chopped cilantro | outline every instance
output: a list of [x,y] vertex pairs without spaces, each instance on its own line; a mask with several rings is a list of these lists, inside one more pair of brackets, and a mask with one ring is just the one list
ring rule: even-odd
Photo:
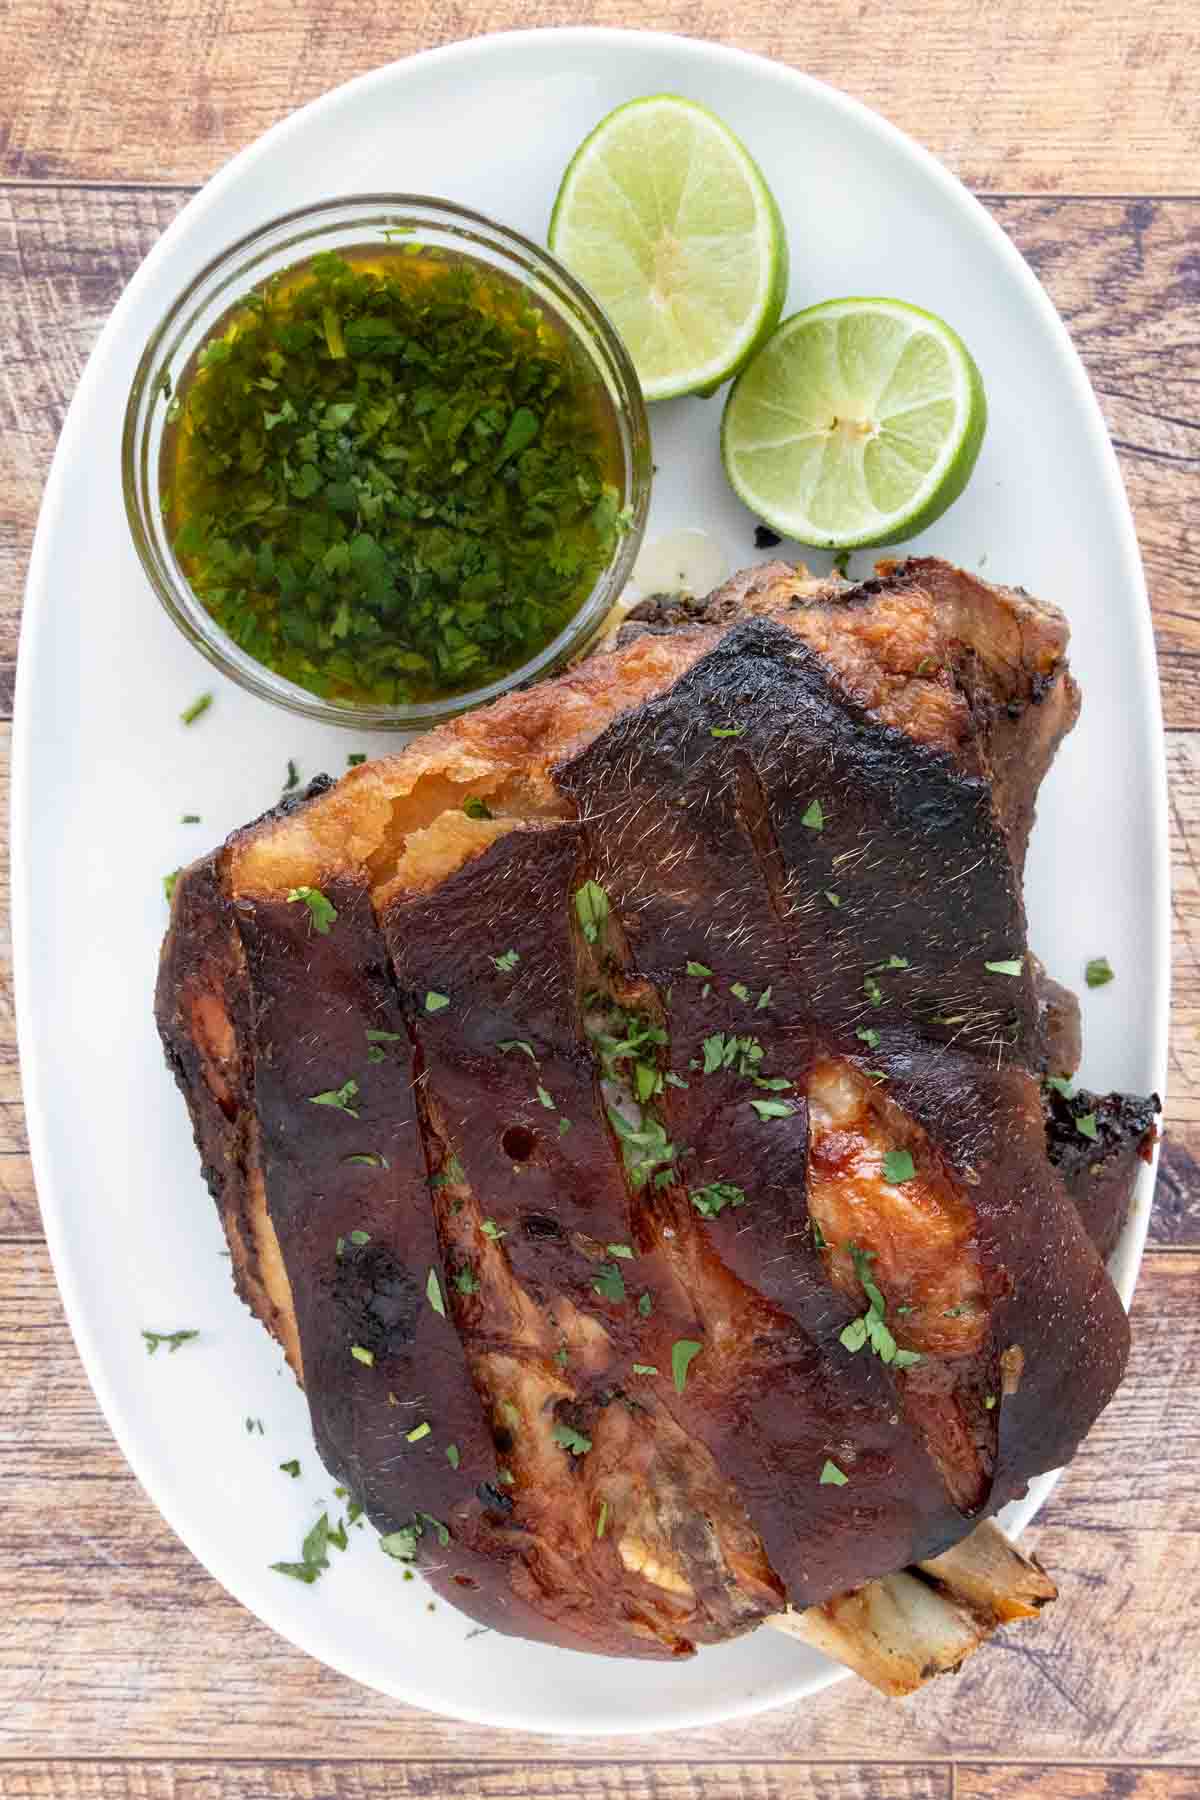
[[1023,968],[1023,958],[992,961],[985,961],[984,967],[989,972],[1009,977],[1021,976]]
[[191,813],[186,813],[181,816],[181,823],[186,824],[193,824],[201,822],[201,816]]
[[749,1104],[753,1107],[761,1120],[765,1120],[790,1116],[797,1110],[792,1102],[773,1100],[752,1100]]
[[374,1354],[370,1349],[358,1344],[351,1344],[350,1353],[355,1360],[369,1367],[374,1365]]
[[915,1175],[915,1166],[911,1153],[906,1149],[888,1151],[884,1154],[882,1166],[885,1179],[890,1183],[899,1184],[912,1180]]
[[356,1246],[363,1246],[371,1241],[370,1234],[364,1230],[360,1229],[356,1229],[349,1233],[349,1241]]
[[883,993],[880,985],[873,975],[867,975],[862,984],[863,990],[871,1004],[876,1007],[882,1005]]
[[626,1298],[626,1289],[622,1273],[615,1262],[601,1265],[593,1282],[593,1290],[601,1297],[613,1303],[622,1303]]
[[450,1005],[450,998],[446,995],[432,990],[426,992],[424,1002],[426,1014],[432,1014],[440,1011]]
[[637,1310],[640,1315],[644,1317],[650,1316],[653,1310],[653,1300],[651,1295],[648,1291],[642,1293],[637,1303]]
[[406,1440],[411,1443],[418,1443],[431,1434],[432,1427],[427,1421],[423,1421],[405,1433]]
[[531,1045],[526,1040],[499,1040],[497,1046],[502,1054],[507,1054],[511,1051],[518,1050],[524,1053],[536,1062],[537,1059]]
[[484,1235],[493,1241],[498,1242],[507,1235],[506,1231],[497,1226],[494,1220],[486,1217],[481,1223],[480,1229]]
[[590,944],[596,944],[601,929],[609,915],[609,904],[606,892],[598,883],[589,879],[575,893],[576,911],[585,940]]
[[168,1333],[161,1333],[144,1329],[140,1332],[146,1343],[146,1347],[148,1355],[154,1355],[161,1344],[167,1344],[169,1354],[174,1354],[181,1345],[198,1337],[199,1333],[197,1329],[186,1329]]
[[605,1247],[610,1256],[627,1260],[635,1258],[636,1253],[630,1245],[623,1243],[609,1243]]
[[824,830],[825,817],[821,803],[819,799],[814,799],[803,814],[800,821],[802,826],[814,832],[820,832]]
[[323,1513],[304,1539],[299,1562],[278,1562],[270,1565],[271,1569],[311,1586],[329,1566],[327,1551],[331,1540],[343,1549],[347,1548],[343,1528],[336,1535],[329,1525],[327,1514]]
[[468,796],[463,802],[462,811],[469,818],[477,820],[491,820],[494,816],[484,800],[477,796]]
[[536,1088],[537,1097],[543,1107],[549,1110],[557,1110],[555,1101],[546,1088],[539,1083]]
[[640,1125],[634,1126],[611,1104],[606,1110],[616,1136],[620,1139],[625,1165],[634,1187],[642,1187],[656,1167],[674,1162],[675,1148],[660,1122],[650,1117],[643,1117]]
[[601,1500],[597,1519],[595,1535],[599,1540],[605,1536],[607,1525],[609,1507],[607,1500]]
[[294,760],[289,758],[287,764],[287,775],[282,790],[285,794],[297,787],[300,779],[298,769]]
[[716,739],[737,738],[744,734],[745,727],[739,726],[727,726],[723,727],[710,727],[710,735]]
[[702,1042],[702,1073],[710,1074],[722,1069],[732,1069],[736,1075],[754,1077],[765,1053],[760,1040],[755,1036],[718,1033],[708,1035]]
[[755,1010],[761,1010],[765,1009],[769,1006],[773,989],[773,985],[768,985],[761,994],[755,1006]]
[[659,1371],[656,1365],[652,1365],[634,1362],[631,1366],[633,1374],[648,1376],[657,1375]]
[[429,1303],[435,1312],[444,1317],[446,1316],[445,1304],[439,1279],[436,1270],[430,1268],[427,1279],[426,1288],[426,1293]]
[[1046,1076],[1044,1080],[1044,1085],[1054,1090],[1064,1098],[1070,1098],[1073,1092],[1074,1086],[1073,1078],[1062,1076]]
[[513,971],[521,960],[519,953],[512,949],[510,949],[497,956],[492,956],[491,960],[498,972],[509,973]]
[[308,909],[311,924],[319,935],[328,935],[339,914],[320,889],[304,886],[292,888],[288,893],[287,898],[288,903],[303,903]]
[[420,1524],[403,1527],[380,1537],[379,1542],[381,1550],[395,1559],[407,1563],[415,1561],[417,1542],[420,1532]]
[[877,1048],[880,1042],[880,1034],[872,1028],[857,1028],[855,1036],[873,1050]]
[[456,1443],[450,1443],[445,1446],[445,1456],[451,1467],[456,1470],[459,1468],[461,1459],[459,1448]]
[[824,890],[824,897],[833,908],[840,908],[841,902],[840,896],[835,892],[828,890]]
[[1114,972],[1106,956],[1089,959],[1085,967],[1085,980],[1088,987],[1093,988],[1105,985],[1114,979]]
[[557,1422],[552,1427],[551,1435],[557,1443],[569,1450],[572,1456],[582,1456],[592,1449],[592,1439],[565,1423]]
[[677,1392],[682,1394],[685,1387],[691,1362],[703,1350],[703,1343],[692,1340],[681,1339],[675,1341],[672,1347],[672,1371],[674,1383]]
[[923,1360],[919,1353],[899,1348],[886,1322],[886,1305],[883,1295],[871,1275],[870,1266],[876,1253],[862,1250],[852,1242],[848,1247],[858,1276],[869,1304],[867,1312],[852,1321],[840,1332],[839,1341],[852,1355],[868,1343],[882,1362],[899,1369],[911,1366]]
[[440,1168],[430,1179],[430,1187],[436,1190],[446,1186],[464,1184],[466,1180],[465,1171],[456,1152],[452,1152]]
[[164,895],[169,905],[172,901],[175,889],[179,877],[182,872],[181,867],[163,876],[162,883]]
[[405,1034],[374,1028],[368,1028],[365,1034],[368,1041],[374,1043],[402,1042]]
[[347,765],[352,768],[359,766],[366,762],[367,758],[366,753],[349,753],[347,757]]
[[827,1459],[822,1468],[819,1479],[821,1485],[845,1486],[849,1477],[832,1461]]
[[1078,1133],[1090,1141],[1097,1141],[1099,1136],[1096,1112],[1090,1112],[1083,1115],[1075,1115],[1075,1126]]
[[729,1182],[717,1181],[691,1191],[689,1196],[691,1203],[702,1217],[717,1217],[726,1206],[736,1209],[746,1203],[746,1195],[740,1187]]
[[568,1118],[564,1117],[560,1117],[558,1123],[558,1132],[560,1137],[565,1136],[572,1127],[572,1121]]
[[182,722],[185,726],[189,726],[198,720],[211,706],[213,702],[213,693],[205,692],[189,705],[180,716]]
[[705,978],[712,978],[713,970],[700,962],[689,960],[686,965],[686,973],[690,976]]
[[444,1548],[449,1545],[451,1534],[445,1524],[427,1514],[421,1514],[421,1518],[434,1532],[440,1547]]
[[750,999],[750,992],[744,983],[736,982],[730,985],[730,992],[738,999],[747,1004]]
[[299,1459],[294,1458],[287,1461],[281,1462],[278,1466],[279,1470],[287,1474],[294,1479],[299,1478],[301,1471],[301,1467]]
[[355,1118],[359,1118],[359,1113],[350,1103],[357,1095],[359,1090],[357,1081],[351,1078],[346,1081],[338,1090],[331,1090],[309,1097],[309,1103],[313,1104],[329,1106],[342,1111]]

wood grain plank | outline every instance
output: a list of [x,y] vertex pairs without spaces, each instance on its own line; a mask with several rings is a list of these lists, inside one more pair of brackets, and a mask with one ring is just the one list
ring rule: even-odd
[[0,372],[0,714],[10,716],[23,586],[43,484],[66,411],[96,338],[127,280],[186,200],[185,194],[18,191],[0,191],[0,340],[6,345]]
[[850,1681],[805,1705],[732,1727],[692,1732],[663,1740],[571,1743],[470,1727],[407,1711],[305,1659],[245,1612],[194,1562],[138,1488],[104,1426],[71,1345],[42,1247],[0,1244],[0,1478],[5,1496],[5,1554],[0,1563],[0,1752],[10,1758],[79,1757],[209,1757],[217,1744],[226,1757],[357,1758],[467,1759],[481,1764],[700,1761],[716,1758],[861,1761],[864,1746],[885,1747],[889,1764],[994,1756],[998,1746],[1019,1745],[1023,1760],[1077,1760],[1082,1744],[1096,1762],[1200,1762],[1200,1495],[1193,1476],[1200,1447],[1200,1311],[1195,1304],[1200,1255],[1155,1254],[1146,1263],[1134,1310],[1135,1350],[1129,1378],[1028,1537],[1061,1584],[1062,1598],[1035,1626],[1010,1629],[964,1668],[901,1707]]
[[951,1774],[948,1768],[834,1764],[817,1765],[563,1761],[532,1765],[508,1761],[483,1768],[454,1761],[253,1762],[208,1760],[193,1762],[17,1762],[0,1764],[0,1789],[7,1800],[335,1800],[480,1800],[732,1800],[870,1800],[951,1800]]
[[1200,214],[1136,198],[1120,201],[1076,201],[1069,204],[1069,224],[1056,203],[1021,200],[994,201],[989,208],[1036,271],[1065,320],[1097,392],[1115,445],[1135,518],[1154,615],[1167,726],[1195,726],[1200,693],[1200,513],[1193,501],[1200,472],[1200,335],[1195,328],[1200,297]]
[[980,1766],[966,1766],[956,1771],[955,1800],[1195,1800],[1200,1793],[1200,1767],[1184,1769],[1064,1766],[992,1764]]
[[[974,186],[1004,192],[1195,192],[1200,130],[1187,73],[1198,49],[1195,17],[1175,0],[1056,0],[1015,0],[1001,8],[986,0],[907,0],[887,11],[854,3],[816,9],[745,0],[734,10],[716,0],[660,0],[636,11],[637,25],[723,41],[766,54],[845,88],[923,140]],[[348,0],[174,1],[157,29],[147,32],[143,11],[123,0],[10,0],[5,130],[0,143],[0,174],[21,178],[197,181],[278,118],[347,78],[417,50],[487,31],[558,24],[627,25],[635,21],[625,0],[473,0],[469,7],[430,0],[405,8],[361,8]],[[1069,68],[1069,90],[1048,75]],[[915,79],[896,80],[907,59]]]
[[[995,215],[1035,267],[1072,329],[1109,418],[1137,519],[1153,604],[1168,726],[1200,728],[1200,619],[1194,599],[1200,583],[1200,509],[1189,502],[1200,467],[1200,338],[1194,323],[1200,294],[1200,202],[1025,200],[991,202]],[[11,688],[21,594],[41,489],[63,418],[92,344],[124,284],[187,197],[182,193],[44,188],[0,189],[0,341],[6,348],[0,385],[0,717]]]
[[1156,1189],[1154,1223],[1155,1241],[1167,1245],[1200,1243],[1200,733],[1167,733],[1167,757],[1172,867],[1173,952],[1167,1107],[1168,1135]]

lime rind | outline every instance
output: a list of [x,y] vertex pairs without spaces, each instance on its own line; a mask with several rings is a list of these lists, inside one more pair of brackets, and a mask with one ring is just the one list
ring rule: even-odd
[[775,530],[796,541],[825,548],[846,549],[902,542],[932,524],[961,493],[975,466],[986,426],[986,398],[978,369],[961,339],[945,322],[917,307],[885,298],[855,297],[823,303],[787,318],[741,373],[727,400],[722,423],[722,453],[728,478],[741,499]]
[[648,401],[693,392],[712,392],[743,367],[768,338],[782,311],[788,273],[786,239],[778,207],[752,157],[732,132],[709,109],[676,95],[658,94],[629,101],[602,120],[576,152],[561,182],[550,221],[549,247],[574,271],[604,307],[631,354]]

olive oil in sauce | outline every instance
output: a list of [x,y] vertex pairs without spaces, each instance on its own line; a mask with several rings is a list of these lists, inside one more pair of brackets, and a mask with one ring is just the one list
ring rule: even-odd
[[415,242],[321,254],[246,294],[222,320],[180,380],[163,443],[159,482],[172,543],[191,587],[219,625],[248,655],[315,694],[346,704],[416,704],[477,689],[525,664],[569,623],[611,558],[626,524],[619,507],[625,467],[618,424],[606,386],[562,324],[514,278],[488,265]]

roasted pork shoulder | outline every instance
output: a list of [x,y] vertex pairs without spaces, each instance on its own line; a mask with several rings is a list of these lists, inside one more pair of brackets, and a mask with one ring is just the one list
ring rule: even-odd
[[[1020,878],[1037,787],[1079,705],[1058,610],[931,560],[908,560],[859,585],[811,581],[780,562],[748,571],[702,602],[655,600],[635,609],[605,652],[280,806],[179,876],[158,980],[157,1018],[228,1238],[239,1293],[280,1342],[308,1397],[319,1454],[397,1551],[467,1613],[503,1631],[612,1655],[678,1656],[784,1613],[793,1629],[876,1677],[873,1633],[899,1631],[914,1669],[953,1666],[992,1623],[1034,1611],[1054,1589],[981,1522],[1072,1453],[1121,1380],[1127,1321],[1104,1266],[1153,1130],[1154,1102],[1088,1098],[1102,1141],[1079,1137],[1080,1104],[1042,1083],[1075,1068],[1078,1017],[1028,951]],[[933,1607],[939,1647],[919,1649]]]

